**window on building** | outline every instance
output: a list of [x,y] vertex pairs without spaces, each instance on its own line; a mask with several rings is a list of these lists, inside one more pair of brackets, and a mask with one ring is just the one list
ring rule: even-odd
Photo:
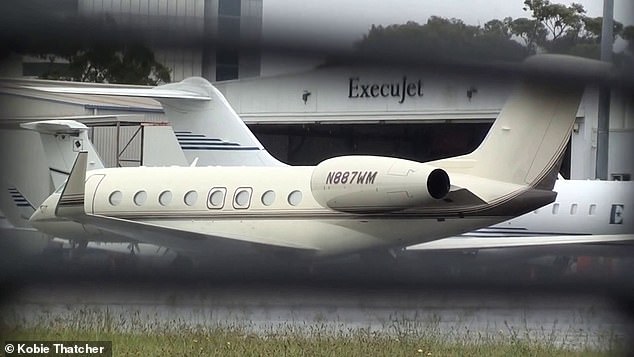
[[234,43],[240,40],[241,30],[241,21],[239,17],[219,17],[218,22],[218,35],[220,40],[225,43]]
[[241,12],[241,0],[219,0],[218,6],[218,12],[220,16],[240,16]]
[[611,179],[615,181],[630,181],[631,179],[631,175],[627,173],[620,173],[614,174],[615,173],[611,174]]
[[239,54],[237,50],[225,47],[221,47],[223,48],[218,48],[216,55],[216,81],[221,81],[226,80],[237,79],[239,75]]

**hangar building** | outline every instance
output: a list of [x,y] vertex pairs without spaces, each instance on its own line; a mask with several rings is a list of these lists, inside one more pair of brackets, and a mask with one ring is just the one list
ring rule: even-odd
[[[446,74],[427,68],[379,68],[367,66],[330,66],[299,73],[218,82],[214,83],[272,154],[282,161],[294,164],[312,164],[332,156],[344,154],[368,154],[389,155],[422,161],[469,152],[479,144],[504,103],[515,82],[513,78],[493,78],[475,73]],[[11,118],[74,115],[119,115],[121,120],[141,122],[167,122],[159,104],[149,99],[57,95],[28,92],[14,88],[26,83],[15,79],[0,97],[3,104],[3,115]],[[595,177],[597,110],[597,88],[589,86],[578,111],[566,162],[563,169],[564,176],[576,179],[591,179]],[[610,126],[609,178],[629,180],[634,170],[630,156],[634,148],[634,100],[615,90],[612,95]],[[115,146],[124,147],[136,128],[113,129],[101,128],[93,132],[93,137],[106,162],[113,166],[121,164],[114,153]],[[138,156],[136,144],[128,148],[128,155]]]
[[[58,0],[54,2],[39,2],[37,6],[43,8],[53,16],[62,17],[72,21],[73,16],[102,18],[106,16],[116,23],[116,28],[136,36],[152,49],[158,61],[172,70],[172,81],[179,81],[190,76],[202,76],[212,81],[254,77],[260,74],[260,56],[259,46],[262,34],[262,0],[187,0],[169,1],[147,0]],[[44,72],[51,64],[48,59],[34,58],[26,58],[22,66],[22,76],[36,77]],[[58,66],[64,63],[54,63]]]

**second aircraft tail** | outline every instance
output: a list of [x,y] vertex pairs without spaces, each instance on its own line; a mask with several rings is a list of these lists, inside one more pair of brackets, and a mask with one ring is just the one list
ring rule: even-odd
[[21,124],[21,127],[30,130],[36,131],[40,134],[41,140],[46,156],[54,186],[59,187],[66,181],[79,152],[86,151],[88,156],[88,170],[104,168],[103,163],[92,144],[88,136],[88,127],[83,124],[73,120],[46,120]]

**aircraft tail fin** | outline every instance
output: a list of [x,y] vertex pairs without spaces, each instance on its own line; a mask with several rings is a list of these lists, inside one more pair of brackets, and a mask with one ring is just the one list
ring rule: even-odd
[[268,153],[234,110],[220,91],[205,79],[200,77],[191,77],[180,82],[168,84],[152,88],[148,88],[78,86],[69,87],[59,86],[27,87],[36,90],[57,93],[99,95],[145,97],[155,99],[161,103],[167,117],[172,125],[180,146],[183,150],[189,162],[199,156],[199,165],[248,166],[279,166],[284,165]]
[[[554,185],[584,90],[584,83],[566,78],[561,78],[561,74],[591,73],[598,74],[603,73],[607,75],[610,69],[609,65],[594,60],[558,55],[539,55],[527,59],[524,64],[530,76],[535,70],[541,70],[540,74],[524,80],[508,98],[499,115],[481,144],[474,152],[463,156],[439,161],[439,165],[456,167],[464,173],[504,182],[551,190]],[[547,78],[545,71],[558,73],[556,78]]]
[[89,170],[103,168],[103,163],[99,157],[88,136],[88,127],[83,124],[73,120],[46,120],[21,124],[22,128],[39,132],[47,159],[53,183],[56,188],[62,185],[67,179],[78,152],[86,151],[88,157],[87,161]]
[[78,153],[63,189],[56,207],[55,210],[55,215],[59,217],[65,217],[85,214],[84,206],[85,186],[86,174],[88,158],[88,153],[84,151]]
[[198,77],[192,77],[177,83],[166,84],[155,88],[156,92],[173,90],[200,94],[210,100],[201,100],[164,98],[154,97],[162,104],[166,114],[172,124],[179,143],[185,154],[190,162],[198,156],[200,165],[249,166],[279,166],[283,164],[270,155],[234,110],[220,91],[205,79]]

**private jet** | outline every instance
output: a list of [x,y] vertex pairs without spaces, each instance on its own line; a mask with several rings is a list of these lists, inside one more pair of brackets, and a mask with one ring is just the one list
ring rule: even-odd
[[[231,257],[248,252],[259,254],[266,252],[304,258],[330,257],[369,251],[387,251],[456,235],[490,226],[537,209],[554,201],[557,194],[552,190],[583,90],[582,82],[560,80],[554,83],[541,76],[533,76],[524,80],[510,97],[481,145],[470,154],[423,163],[389,157],[369,156],[344,156],[328,159],[315,166],[291,167],[278,162],[265,150],[216,88],[202,78],[195,78],[153,89],[110,89],[49,87],[33,89],[68,93],[145,96],[160,100],[172,122],[192,122],[193,118],[207,117],[229,154],[218,162],[239,157],[253,166],[228,166],[152,167],[88,169],[89,160],[87,151],[79,152],[66,183],[41,204],[30,219],[32,225],[43,232],[56,236],[120,237],[123,242],[131,240],[166,247],[184,256]],[[562,71],[586,71],[607,75],[610,67],[596,61],[557,55],[540,55],[525,60],[524,67]]]

